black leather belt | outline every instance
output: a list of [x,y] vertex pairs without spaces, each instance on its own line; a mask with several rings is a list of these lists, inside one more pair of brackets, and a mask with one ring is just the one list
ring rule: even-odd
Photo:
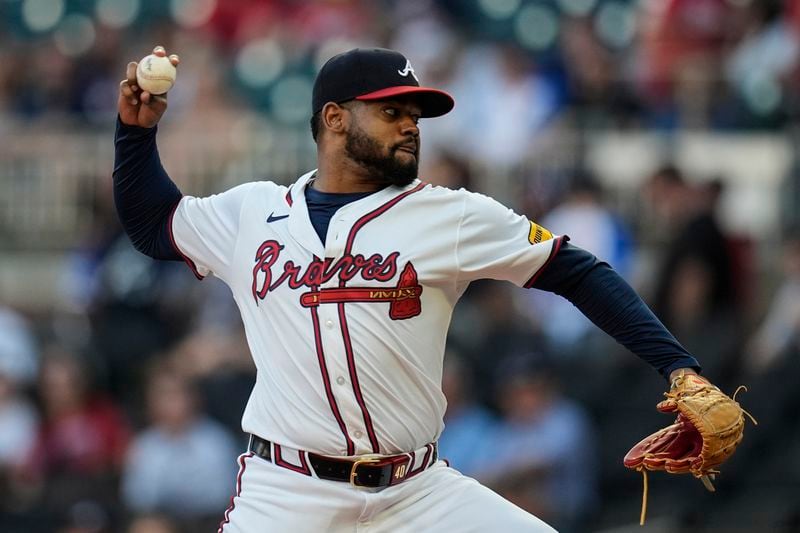
[[[414,459],[414,453],[389,456],[365,456],[352,459],[338,458],[320,455],[310,452],[300,451],[301,461],[305,467],[305,456],[319,479],[347,482],[357,487],[379,488],[398,484],[423,471],[435,463],[439,457],[436,442],[426,446],[427,451],[416,469],[412,470]],[[278,457],[273,458],[272,447],[276,446],[276,455],[279,455],[280,447],[251,433],[248,451],[261,458],[290,469],[311,475],[300,466],[290,464]]]

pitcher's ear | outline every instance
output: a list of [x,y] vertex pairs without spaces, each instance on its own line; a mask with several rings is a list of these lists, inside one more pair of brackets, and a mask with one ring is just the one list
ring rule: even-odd
[[340,133],[346,130],[349,124],[351,112],[345,107],[333,102],[326,103],[321,112],[322,114],[322,121],[325,129],[335,133]]

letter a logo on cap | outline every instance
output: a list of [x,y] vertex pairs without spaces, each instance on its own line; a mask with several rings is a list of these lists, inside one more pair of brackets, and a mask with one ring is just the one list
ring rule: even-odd
[[406,77],[410,74],[409,73],[413,76],[415,80],[419,83],[419,80],[416,75],[414,70],[411,65],[410,60],[407,60],[404,69],[396,71],[401,75],[401,76]]

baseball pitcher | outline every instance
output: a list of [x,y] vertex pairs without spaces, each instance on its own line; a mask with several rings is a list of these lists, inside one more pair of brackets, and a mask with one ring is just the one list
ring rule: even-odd
[[[698,375],[699,364],[669,333],[634,292],[607,264],[484,195],[428,185],[417,177],[420,149],[420,119],[446,115],[455,105],[450,94],[421,86],[410,61],[398,52],[384,49],[355,49],[331,58],[319,71],[313,88],[311,128],[317,147],[317,166],[286,187],[268,181],[247,183],[206,199],[182,195],[161,165],[156,145],[156,126],[167,107],[167,98],[146,92],[137,85],[136,63],[130,63],[120,88],[115,146],[114,193],[119,216],[136,249],[156,259],[185,261],[198,278],[213,274],[229,285],[242,316],[249,346],[259,373],[241,422],[250,444],[240,457],[234,495],[218,529],[225,533],[254,533],[263,531],[334,532],[508,532],[553,531],[551,527],[449,466],[436,449],[446,403],[440,388],[445,340],[453,308],[472,280],[490,278],[557,293],[570,300],[597,325],[669,379],[698,389],[711,385]],[[629,462],[632,468],[656,468],[665,463],[648,458]],[[695,461],[691,473],[708,473]],[[154,54],[166,58],[165,49],[156,47]],[[666,445],[658,453],[675,453]]]

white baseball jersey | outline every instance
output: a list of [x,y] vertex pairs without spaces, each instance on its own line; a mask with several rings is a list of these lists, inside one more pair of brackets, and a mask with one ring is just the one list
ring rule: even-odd
[[252,182],[208,198],[183,197],[171,222],[174,245],[201,278],[211,272],[229,285],[241,313],[258,376],[243,417],[243,430],[282,445],[326,455],[395,454],[417,449],[439,438],[446,402],[440,387],[446,335],[454,305],[472,280],[486,278],[507,280],[527,287],[563,241],[487,196],[415,182],[404,188],[391,186],[340,208],[331,219],[324,245],[309,220],[304,190],[314,173],[310,172],[288,187],[268,182]]

